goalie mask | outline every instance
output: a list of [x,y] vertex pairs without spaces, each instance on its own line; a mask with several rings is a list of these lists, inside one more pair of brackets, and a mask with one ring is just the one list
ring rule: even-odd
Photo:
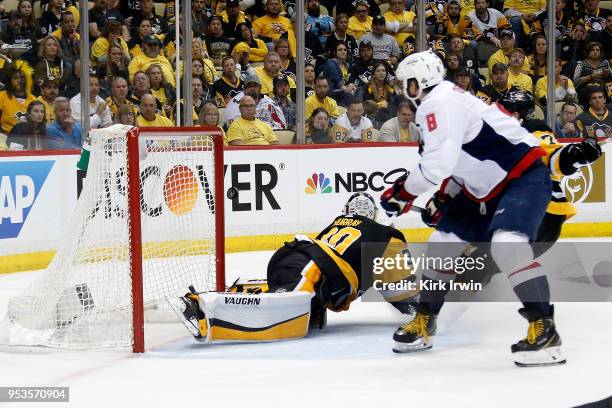
[[348,216],[359,215],[375,221],[377,213],[377,208],[376,204],[374,200],[370,194],[361,192],[362,193],[356,193],[351,196],[345,205],[344,208],[343,214]]

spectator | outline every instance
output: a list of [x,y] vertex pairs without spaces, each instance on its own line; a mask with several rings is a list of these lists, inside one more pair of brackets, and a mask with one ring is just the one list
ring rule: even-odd
[[114,124],[121,124],[133,126],[136,126],[135,115],[134,107],[130,104],[122,104],[117,110],[114,116]]
[[170,117],[172,106],[175,102],[176,96],[175,90],[166,82],[163,76],[162,69],[158,64],[152,64],[146,69],[145,73],[149,79],[150,88],[147,92],[151,94],[161,103],[163,112],[166,117]]
[[[499,11],[489,7],[489,0],[474,0],[474,10],[467,14],[476,27],[479,33],[482,33],[477,48],[477,54],[479,62],[490,60],[491,56],[496,52],[498,48],[503,48],[501,37],[501,33],[505,27],[509,29],[510,25],[503,14]],[[510,29],[506,36],[510,35],[514,38]],[[511,49],[506,49],[507,54]],[[514,46],[514,42],[512,42],[512,47]],[[507,63],[507,60],[502,62]]]
[[25,74],[14,66],[4,67],[4,77],[3,82],[6,88],[0,92],[0,128],[3,133],[8,134],[18,122],[20,118],[26,116],[27,106],[36,99],[27,89]]
[[196,77],[201,78],[203,82],[207,87],[209,84],[209,80],[215,80],[217,74],[213,64],[210,60],[206,60],[207,62],[201,58],[195,58],[195,56],[192,60],[192,77]]
[[[368,14],[371,16],[380,15],[381,11],[378,4],[383,2],[375,0],[362,0],[358,1],[357,0],[353,1],[338,1],[336,5],[336,13],[344,13],[348,15],[354,15],[360,2],[365,2],[368,7]],[[328,3],[328,10],[332,9]],[[408,0],[408,4],[412,0]]]
[[273,82],[274,94],[273,100],[282,110],[286,123],[286,130],[295,130],[296,122],[296,111],[297,107],[295,102],[293,102],[289,96],[289,82],[287,76],[284,75],[274,78]]
[[606,106],[606,98],[603,89],[594,86],[589,88],[588,95],[589,109],[580,114],[576,119],[576,124],[580,132],[585,138],[588,137],[595,138],[604,137],[608,138],[612,137],[612,119]]
[[608,60],[612,59],[612,12],[607,17],[606,22],[606,26],[605,30],[595,32],[593,36],[593,40],[598,42],[603,45],[603,57]]
[[152,34],[152,30],[151,23],[149,19],[145,18],[141,19],[134,35],[132,35],[128,43],[128,47],[132,58],[134,58],[143,53],[142,50],[143,46],[142,44],[145,37]]
[[386,22],[383,16],[377,16],[373,18],[371,32],[360,37],[359,41],[369,41],[372,45],[374,53],[374,59],[378,61],[385,61],[389,63],[393,66],[397,66],[400,55],[400,50],[396,41],[393,37],[385,33],[385,28]]
[[[193,103],[191,112],[192,116],[192,123],[195,124],[199,123],[199,113],[204,105],[206,101],[203,96],[203,81],[199,78],[192,78],[192,101]],[[184,99],[181,99],[179,103],[179,108],[181,111],[181,122],[178,121],[176,115],[177,110],[176,103],[172,108],[171,114],[173,120],[177,126],[185,126],[186,124],[185,118],[186,114],[184,103]]]
[[75,23],[75,16],[69,12],[64,12],[62,15],[60,28],[52,33],[59,41],[60,48],[65,61],[73,65],[74,65],[76,61],[80,59],[80,35],[77,31]]
[[470,93],[474,95],[476,93],[472,87],[471,74],[465,67],[460,67],[454,76],[454,84],[465,91]]
[[120,46],[115,45],[111,45],[108,50],[104,60],[106,62],[97,67],[97,75],[100,80],[100,86],[104,89],[111,89],[113,79],[117,77],[122,77],[127,80],[129,76],[128,67],[129,61]]
[[456,0],[451,0],[447,3],[445,11],[437,15],[434,33],[436,38],[441,39],[457,36],[466,41],[474,41],[483,36],[479,31],[478,28],[470,18],[462,12],[460,3]]
[[257,104],[254,99],[247,95],[240,99],[239,105],[240,113],[240,117],[236,118],[231,124],[226,135],[226,140],[229,145],[274,145],[279,143],[270,126],[266,123],[260,120],[255,117]]
[[504,3],[505,13],[504,13],[509,20],[515,35],[518,39],[523,33],[523,24],[529,25],[538,21],[539,16],[546,11],[546,0],[537,0],[529,2],[524,2],[517,0],[506,0]]
[[476,96],[488,104],[494,103],[512,89],[517,89],[515,88],[511,88],[508,84],[508,68],[506,64],[500,63],[496,63],[492,68],[491,83],[481,88],[476,94]]
[[416,30],[416,26],[414,25],[416,17],[415,13],[411,11],[407,11],[405,7],[405,0],[389,0],[390,9],[383,15],[386,22],[386,28],[388,32],[392,33],[397,45],[401,47],[408,38],[415,39]]
[[225,35],[233,40],[236,40],[240,37],[238,25],[244,24],[248,27],[252,26],[250,21],[245,14],[240,8],[240,2],[237,0],[230,0],[226,2],[226,8],[220,15],[222,22],[223,31]]
[[545,35],[539,34],[534,37],[533,44],[533,50],[532,54],[527,57],[527,63],[529,66],[529,72],[534,82],[546,75],[547,69],[547,41]]
[[352,66],[350,75],[347,82],[355,85],[358,90],[365,88],[368,86],[370,78],[373,73],[375,62],[373,58],[373,49],[371,43],[368,41],[362,41],[359,45],[359,57]]
[[120,47],[123,53],[123,56],[129,61],[129,49],[127,43],[121,38],[122,32],[122,26],[120,22],[116,20],[110,20],[104,27],[100,36],[96,39],[91,48],[90,55],[95,64],[105,64],[109,47],[113,45]]
[[533,82],[530,76],[521,71],[525,63],[525,52],[520,48],[515,48],[510,52],[509,70],[508,85],[517,87],[517,88],[525,92],[533,93]]
[[124,105],[128,105],[136,114],[137,108],[135,104],[127,99],[128,91],[128,84],[125,78],[118,76],[113,79],[111,87],[111,95],[107,97],[105,101],[112,115],[115,120],[118,111],[120,107]]
[[17,123],[10,132],[8,141],[9,149],[15,150],[15,144],[20,146],[19,150],[42,150],[44,142],[41,140],[47,137],[47,129],[45,119],[45,105],[37,100],[33,100],[27,107],[27,112],[24,121]]
[[157,107],[158,102],[154,96],[147,93],[140,98],[140,111],[136,118],[136,126],[141,127],[173,127],[174,123],[169,119],[161,114]]
[[587,30],[591,32],[600,32],[606,29],[606,21],[609,14],[611,10],[600,8],[600,0],[584,0],[584,14],[582,20],[585,22]]
[[[260,93],[267,95],[273,95],[273,85],[272,83],[273,79],[281,74],[281,60],[279,55],[275,52],[269,52],[266,56],[264,62],[264,66],[256,68],[255,71],[261,82],[262,88]],[[289,77],[290,89],[295,91],[296,87],[295,81]],[[276,1],[278,0],[271,0]]]
[[419,141],[419,132],[415,123],[413,122],[414,114],[410,103],[404,101],[399,104],[397,110],[397,116],[386,121],[382,126],[377,141],[382,142],[415,142]]
[[35,56],[36,37],[34,33],[24,28],[23,16],[19,10],[12,10],[8,15],[8,24],[0,37],[2,43],[13,47],[9,54],[10,57],[14,59],[18,57],[31,62]]
[[[98,77],[92,73],[89,76],[89,90],[90,98],[89,105],[90,129],[102,128],[110,126],[112,123],[112,114],[105,101],[98,95],[100,90]],[[81,110],[81,94],[79,93],[70,100],[70,105],[74,121],[81,123],[82,119]]]
[[[139,71],[134,74],[133,87],[131,91],[128,95],[128,101],[132,102],[136,106],[140,106],[141,97],[146,94],[150,94],[151,92],[150,80],[144,71]],[[161,102],[156,99],[156,106],[158,110],[163,112],[163,106]]]
[[332,137],[335,143],[369,142],[373,142],[373,124],[368,118],[364,116],[364,104],[362,100],[356,98],[350,101],[347,111],[338,117],[333,126],[331,131]]
[[236,48],[240,46],[244,43],[249,47],[249,62],[260,62],[264,61],[265,57],[268,52],[268,49],[265,43],[261,39],[257,38],[253,38],[253,34],[251,28],[245,23],[239,23],[236,28],[237,33],[236,38],[236,44],[234,48],[233,52],[235,52]]
[[217,126],[222,130],[220,126],[219,121],[220,117],[218,108],[214,103],[210,102],[206,102],[202,107],[200,112],[199,119],[199,124],[205,126]]
[[305,85],[305,92],[306,98],[310,97],[310,96],[314,95],[315,81],[316,78],[314,66],[310,64],[306,64],[304,73]]
[[306,31],[310,32],[317,36],[322,46],[325,44],[326,40],[335,30],[335,26],[333,18],[328,15],[321,15],[321,12],[319,0],[305,0],[306,20]]
[[337,14],[335,18],[335,31],[326,37],[325,46],[325,50],[328,55],[333,55],[336,45],[339,41],[343,41],[346,45],[349,51],[348,54],[348,61],[350,62],[359,57],[359,50],[356,38],[347,33],[349,19],[347,14]]
[[336,101],[328,96],[329,89],[328,80],[325,76],[320,75],[315,82],[315,91],[313,95],[305,99],[305,115],[307,118],[311,117],[316,108],[321,108],[325,109],[333,121],[339,117],[339,110]]
[[567,63],[564,69],[565,74],[573,77],[577,61],[584,59],[586,56],[586,46],[590,41],[590,37],[582,21],[576,21],[573,26],[570,35],[561,40],[561,57],[563,61]]
[[215,67],[221,67],[223,58],[231,54],[232,46],[232,40],[231,40],[223,35],[222,22],[221,18],[218,16],[212,16],[208,22],[208,31],[205,40],[207,50],[210,58],[213,62]]
[[48,138],[45,142],[44,148],[53,150],[62,149],[81,149],[81,127],[79,122],[75,122],[71,112],[70,101],[64,97],[57,97],[54,102],[54,107],[56,120],[49,125],[47,129]]
[[140,12],[136,15],[134,17],[131,25],[134,27],[139,27],[141,19],[149,19],[151,26],[151,33],[154,35],[162,35],[169,32],[169,28],[166,20],[162,17],[157,16],[154,7],[153,0],[139,0]]
[[[204,50],[203,41],[199,38],[192,38],[192,59],[198,59],[202,64],[202,72],[203,80],[205,84],[211,85],[218,79],[215,67],[212,61],[208,59]],[[181,78],[182,76],[182,71],[183,61],[181,61]]]
[[586,58],[578,63],[576,66],[573,77],[573,81],[578,91],[579,95],[583,95],[586,89],[587,85],[594,85],[603,87],[605,81],[610,78],[611,70],[610,63],[606,60],[602,58],[602,45],[596,42],[590,42],[586,47]]
[[455,82],[455,77],[459,74],[460,70],[464,70],[468,72],[468,74],[470,81],[470,90],[474,95],[482,88],[482,84],[480,80],[477,75],[468,68],[462,65],[461,57],[456,54],[452,53],[448,53],[446,56],[446,62],[447,68],[446,79],[452,82]]
[[280,0],[268,0],[266,3],[266,15],[257,19],[253,23],[253,31],[257,34],[257,38],[262,40],[267,44],[268,49],[272,49],[274,40],[278,40],[282,36],[287,36],[290,43],[291,53],[292,56],[296,56],[296,51],[295,38],[292,21],[285,17],[281,16],[281,4]]
[[388,76],[387,65],[383,62],[377,62],[374,67],[374,72],[370,80],[369,85],[363,94],[363,99],[375,102],[376,106],[376,111],[374,114],[374,126],[378,128],[389,119],[394,116],[396,107],[399,102],[394,87],[388,82]]
[[[191,4],[191,14],[192,28],[194,33],[205,33],[207,28],[207,21],[209,17],[206,11],[206,0],[193,0]],[[175,14],[174,9],[172,13],[174,21]],[[164,16],[168,22],[169,21],[167,16]],[[175,24],[175,21],[170,22]]]
[[323,108],[319,107],[319,108],[314,109],[311,115],[308,119],[306,129],[306,137],[314,144],[328,144],[333,143],[330,134],[330,118],[328,112]]
[[577,138],[582,136],[580,132],[575,123],[576,119],[577,109],[577,105],[571,102],[567,102],[562,105],[561,111],[557,116],[555,123],[555,135],[558,139],[561,138]]
[[48,77],[43,80],[41,87],[41,95],[36,99],[44,104],[45,110],[45,118],[46,124],[49,124],[55,120],[54,100],[58,97],[59,93],[59,83],[57,79]]
[[295,59],[291,56],[289,48],[289,43],[287,39],[281,38],[276,42],[275,48],[275,52],[279,55],[280,59],[281,73],[285,75],[289,75],[294,81],[296,77],[296,64]]
[[244,91],[235,96],[227,105],[224,116],[224,120],[227,126],[231,125],[232,121],[237,118],[240,114],[239,104],[241,99],[246,95],[251,97],[256,102],[256,117],[265,122],[274,130],[281,130],[286,129],[286,122],[282,110],[271,98],[266,95],[262,95],[261,90],[262,88],[260,78],[256,75],[246,76],[244,83]]
[[22,16],[23,25],[22,30],[23,28],[24,33],[31,33],[35,38],[36,36],[37,25],[34,13],[32,0],[19,0],[17,5],[17,9]]
[[363,0],[357,0],[356,2],[354,15],[349,19],[348,28],[347,33],[353,36],[357,41],[362,36],[367,33],[371,32],[373,19],[372,17],[368,15],[369,9],[369,5],[367,1]]
[[225,107],[229,101],[243,90],[243,84],[239,77],[236,74],[236,65],[233,58],[230,55],[223,58],[222,67],[222,77],[214,83],[213,90],[218,107]]
[[34,80],[36,85],[40,86],[44,78],[51,77],[58,78],[61,87],[63,88],[69,79],[72,66],[65,61],[64,61],[59,42],[56,37],[50,35],[45,37],[40,44],[38,53],[39,61],[34,67]]
[[[104,30],[108,23],[112,21],[119,23],[118,26],[119,36],[125,34],[127,39],[128,31],[127,33],[127,28],[123,34],[122,27],[123,17],[119,11],[115,10],[111,7],[109,7],[109,0],[94,0],[94,5],[89,11],[89,30],[90,40],[94,41],[103,35]],[[101,55],[106,54],[103,51]]]
[[[572,80],[561,74],[561,58],[555,58],[555,102],[565,101],[566,102],[577,102],[577,95]],[[542,106],[546,106],[547,102],[546,100],[547,96],[547,74],[537,81],[535,88],[535,95],[536,103]]]
[[143,41],[144,48],[142,54],[132,59],[128,67],[130,78],[134,82],[134,74],[138,71],[145,71],[152,64],[157,63],[162,69],[163,76],[166,82],[175,87],[174,69],[166,57],[160,54],[161,41],[154,35],[148,35]]
[[60,27],[61,22],[62,10],[64,4],[64,0],[49,0],[49,2],[46,10],[43,12],[39,21],[39,33],[38,37],[43,38],[49,35]]
[[356,93],[357,89],[356,85],[348,82],[350,67],[347,60],[348,58],[348,49],[345,43],[339,40],[336,44],[336,48],[325,64],[323,69],[323,73],[328,80],[329,88],[329,95],[338,102],[342,102],[347,95],[353,95]]
[[[499,33],[501,44],[501,48],[492,55],[488,60],[488,66],[490,73],[494,64],[501,63],[509,65],[510,61],[510,56],[511,52],[515,49],[515,42],[514,33],[508,29],[504,29]],[[524,62],[521,70],[525,72],[529,72],[529,66],[523,57]]]

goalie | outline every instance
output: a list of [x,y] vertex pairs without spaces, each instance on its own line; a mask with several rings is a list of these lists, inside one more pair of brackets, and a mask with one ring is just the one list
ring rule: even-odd
[[[406,249],[406,241],[400,230],[376,222],[377,207],[372,197],[366,193],[353,194],[345,205],[343,213],[313,239],[299,235],[276,251],[268,263],[267,280],[249,288],[248,293],[243,292],[243,285],[233,285],[229,292],[221,293],[211,292],[197,293],[192,286],[184,297],[168,299],[171,307],[195,338],[202,341],[228,340],[255,341],[277,340],[304,337],[310,327],[325,326],[327,309],[337,312],[347,310],[352,302],[359,296],[366,285],[362,278],[372,274],[368,269],[362,277],[361,265],[373,265],[368,261],[376,257],[393,257]],[[416,293],[408,290],[381,291],[384,298],[402,313],[411,314],[410,300]],[[391,269],[383,271],[382,280],[391,284],[414,279],[411,269]],[[370,251],[363,251],[364,244],[375,244]]]

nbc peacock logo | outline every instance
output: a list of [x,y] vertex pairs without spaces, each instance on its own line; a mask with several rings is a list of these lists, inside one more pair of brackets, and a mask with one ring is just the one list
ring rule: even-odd
[[306,184],[305,192],[308,194],[314,194],[318,193],[325,194],[332,192],[332,188],[330,180],[328,177],[325,177],[324,173],[317,173],[319,174],[314,173],[311,177],[307,179]]

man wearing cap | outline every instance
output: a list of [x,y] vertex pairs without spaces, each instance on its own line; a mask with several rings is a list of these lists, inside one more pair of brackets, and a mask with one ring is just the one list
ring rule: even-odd
[[206,48],[210,58],[216,67],[221,67],[223,58],[231,54],[233,41],[223,35],[222,22],[221,18],[218,16],[212,16],[208,22],[208,32],[205,39]]
[[157,36],[150,34],[143,39],[143,53],[135,57],[129,64],[128,69],[130,81],[133,81],[134,74],[139,71],[146,71],[151,64],[160,64],[165,81],[175,87],[175,80],[173,68],[167,58],[160,53],[161,42]]
[[[265,57],[263,66],[255,68],[255,71],[261,82],[262,87],[261,89],[261,93],[267,95],[273,95],[273,79],[281,74],[281,60],[279,54],[275,52],[269,52]],[[296,89],[295,81],[290,77],[288,77],[290,87],[291,91]]]
[[226,107],[228,102],[243,90],[243,84],[239,77],[236,74],[236,65],[234,59],[230,56],[223,57],[222,66],[222,76],[213,85],[213,90],[218,107]]
[[227,105],[224,116],[225,127],[229,126],[234,120],[240,116],[240,101],[246,95],[251,97],[256,102],[256,107],[255,116],[262,121],[267,123],[274,130],[282,130],[286,129],[286,121],[282,110],[270,97],[261,94],[261,81],[257,75],[249,75],[244,79],[243,86],[244,91],[235,96]]
[[18,10],[11,10],[8,15],[8,24],[2,33],[0,39],[3,44],[3,48],[10,46],[9,53],[10,58],[15,58],[20,57],[23,59],[31,61],[34,56],[35,58],[35,51],[34,47],[37,43],[34,33],[23,30],[23,18],[21,14]]
[[[490,55],[494,53],[496,49],[501,47],[500,30],[511,27],[509,23],[501,12],[493,8],[489,8],[489,0],[474,0],[474,5],[475,9],[468,14],[468,15],[480,33],[482,33],[477,49],[479,61],[485,61],[489,59]],[[510,33],[513,33],[510,28]]]
[[476,94],[476,96],[488,104],[493,104],[512,89],[517,89],[509,87],[508,82],[508,68],[506,64],[502,63],[496,63],[492,68],[491,83],[481,88]]
[[239,0],[230,0],[226,2],[226,8],[220,15],[222,22],[222,26],[225,36],[232,39],[236,39],[238,37],[236,30],[236,25],[243,23],[247,25],[248,27],[252,27],[251,21],[247,17],[244,12],[240,8],[240,4]]
[[55,99],[59,96],[59,79],[52,77],[45,77],[40,87],[41,91],[41,95],[36,99],[41,102],[42,102],[45,108],[45,121],[48,125],[55,120],[55,116],[54,103]]
[[373,19],[372,17],[368,15],[369,10],[369,6],[367,1],[363,0],[357,0],[355,3],[355,11],[353,16],[349,18],[349,24],[348,28],[347,33],[353,36],[358,40],[365,34],[371,32]]
[[373,58],[378,61],[386,61],[395,66],[399,62],[400,50],[395,38],[385,33],[386,22],[384,16],[378,15],[373,18],[371,32],[360,37],[359,42],[368,41],[372,44],[374,53]]
[[270,126],[256,117],[257,104],[252,97],[245,95],[239,102],[240,117],[236,118],[229,127],[225,137],[226,142],[230,145],[268,145],[279,144],[278,140]]
[[415,22],[416,14],[412,11],[405,10],[406,0],[389,0],[390,7],[389,10],[383,15],[386,22],[386,30],[393,35],[398,46],[404,44],[405,40],[410,37],[415,38],[416,30]]
[[296,120],[296,111],[297,107],[295,102],[293,102],[289,96],[289,90],[290,92],[288,77],[287,75],[281,75],[273,79],[274,96],[273,100],[281,109],[286,120],[287,130],[295,130]]
[[361,88],[365,87],[367,89],[374,67],[375,61],[373,57],[373,48],[371,43],[369,40],[365,40],[359,43],[359,58],[354,61],[347,83],[355,84],[356,88]]
[[[513,31],[510,29],[503,29],[500,33],[500,41],[501,49],[492,54],[488,60],[488,64],[489,72],[491,72],[493,66],[497,63],[502,63],[509,66],[510,60],[510,53],[514,50],[515,40]],[[525,59],[521,68],[521,70],[525,72],[529,72],[530,67],[528,61]]]

